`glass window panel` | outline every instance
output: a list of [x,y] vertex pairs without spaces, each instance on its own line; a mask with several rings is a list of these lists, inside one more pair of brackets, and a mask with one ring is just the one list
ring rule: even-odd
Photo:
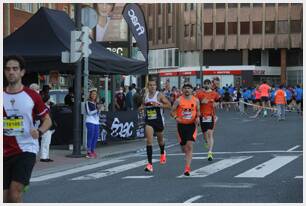
[[240,22],[240,34],[249,34],[250,33],[250,29],[249,26],[250,28],[250,23],[248,22]]

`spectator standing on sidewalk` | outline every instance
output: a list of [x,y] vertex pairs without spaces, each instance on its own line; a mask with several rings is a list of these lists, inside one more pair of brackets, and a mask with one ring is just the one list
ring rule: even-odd
[[87,101],[85,102],[86,118],[87,138],[87,153],[86,157],[89,158],[96,158],[97,156],[96,152],[95,151],[97,142],[99,135],[99,110],[97,104],[97,88],[93,88],[89,90],[89,97]]
[[[39,94],[31,89],[25,87],[22,83],[22,79],[25,74],[25,62],[21,56],[8,56],[4,62],[4,74],[9,86],[4,88],[3,97],[3,190],[3,203],[18,203],[22,202],[22,195],[29,184],[33,168],[36,161],[36,155],[39,150],[38,139],[41,136],[48,130],[51,125],[51,120],[48,114],[48,111]],[[39,128],[35,128],[33,123],[35,115],[39,116],[42,122],[41,126]]]
[[126,106],[125,101],[126,97],[125,95],[122,87],[120,87],[119,91],[116,93],[115,98],[115,107],[117,111],[122,111],[126,110]]
[[41,156],[40,161],[43,162],[53,162],[53,160],[49,158],[49,151],[52,135],[55,131],[55,123],[56,122],[52,121],[51,112],[51,106],[50,97],[49,95],[45,95],[42,97],[43,101],[48,109],[49,113],[52,123],[52,125],[49,130],[48,130],[42,135],[41,142]]
[[276,90],[275,95],[275,103],[277,107],[277,109],[278,121],[283,120],[285,120],[285,116],[286,102],[286,93],[283,89],[283,85],[281,85],[280,84],[279,89]]
[[67,105],[71,107],[73,106],[74,100],[73,88],[71,87],[69,87],[69,93],[65,96],[64,101],[66,106]]
[[129,86],[128,89],[129,90],[126,95],[125,102],[126,107],[127,111],[129,111],[133,110],[133,97],[132,88],[133,90],[132,86]]

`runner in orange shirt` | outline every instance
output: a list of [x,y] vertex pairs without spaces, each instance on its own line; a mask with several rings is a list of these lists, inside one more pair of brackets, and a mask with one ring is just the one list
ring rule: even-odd
[[264,80],[260,86],[259,85],[259,90],[261,94],[261,105],[262,103],[264,113],[263,114],[265,118],[267,115],[267,109],[264,107],[271,107],[269,99],[269,95],[271,88],[267,83],[265,80]]
[[277,107],[277,109],[278,121],[285,120],[285,116],[286,100],[286,93],[283,89],[283,85],[282,86],[281,84],[275,93],[275,103]]
[[199,122],[200,110],[200,105],[198,99],[192,95],[192,85],[189,83],[185,83],[183,86],[183,95],[178,98],[174,103],[172,109],[171,115],[175,118],[177,122],[178,138],[180,144],[182,148],[182,150],[185,154],[185,168],[184,175],[189,176],[191,171],[190,167],[192,159],[193,142],[196,140],[197,132],[197,126]]
[[199,90],[196,95],[198,98],[200,102],[200,110],[201,114],[200,121],[201,128],[204,135],[204,139],[206,142],[208,146],[208,160],[211,161],[213,160],[213,154],[212,152],[214,143],[213,134],[213,133],[217,119],[214,104],[220,97],[218,93],[214,91],[211,90],[211,81],[207,78],[204,82],[204,92],[203,90]]

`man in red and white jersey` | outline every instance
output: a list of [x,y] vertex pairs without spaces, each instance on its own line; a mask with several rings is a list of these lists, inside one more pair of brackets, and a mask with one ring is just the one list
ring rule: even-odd
[[[33,90],[26,87],[22,84],[22,78],[25,73],[25,63],[22,57],[16,56],[8,56],[4,62],[4,74],[7,81],[8,85],[4,90],[3,99],[3,140],[4,158],[3,162],[4,172],[3,185],[4,189],[3,198],[4,202],[22,202],[22,194],[26,186],[28,186],[31,175],[36,159],[36,155],[39,150],[38,138],[48,130],[52,124],[49,116],[48,111],[39,94]],[[34,127],[35,116],[40,117],[42,124],[38,129]]]

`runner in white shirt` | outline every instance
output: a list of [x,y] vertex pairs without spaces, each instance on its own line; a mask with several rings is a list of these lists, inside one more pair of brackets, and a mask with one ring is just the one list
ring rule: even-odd
[[[4,157],[3,162],[4,172],[3,176],[4,184],[3,200],[5,203],[10,202],[22,202],[22,193],[29,182],[36,159],[36,155],[39,151],[38,138],[44,134],[50,127],[52,123],[48,113],[48,111],[39,94],[33,90],[22,85],[22,78],[25,73],[25,63],[22,57],[16,56],[10,56],[5,59],[4,66],[4,72],[8,85],[4,90],[3,99],[3,141]],[[34,128],[34,117],[36,116],[40,117],[42,123],[39,128]]]

